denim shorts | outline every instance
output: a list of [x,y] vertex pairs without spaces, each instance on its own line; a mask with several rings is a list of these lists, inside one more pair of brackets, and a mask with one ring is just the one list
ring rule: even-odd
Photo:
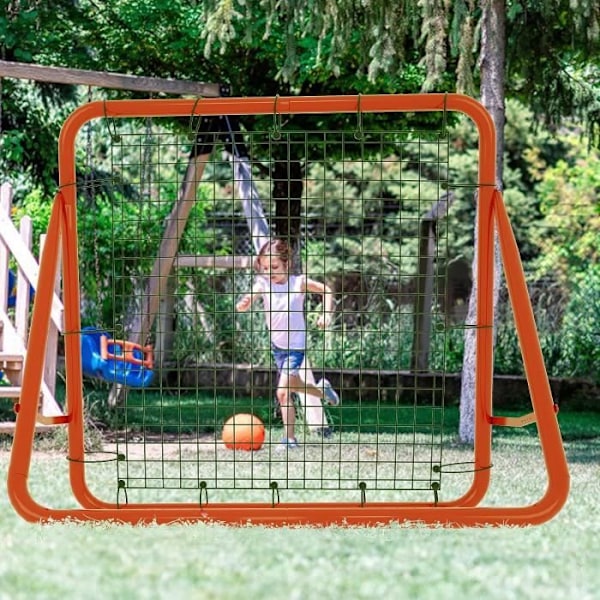
[[278,370],[280,374],[284,374],[288,376],[293,375],[299,375],[300,368],[303,362],[305,354],[304,350],[290,349],[282,349],[272,346],[272,353]]

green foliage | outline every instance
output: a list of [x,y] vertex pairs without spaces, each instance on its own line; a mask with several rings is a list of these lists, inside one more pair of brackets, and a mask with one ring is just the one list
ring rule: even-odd
[[419,12],[412,2],[379,3],[374,10],[347,0],[340,1],[326,0],[308,2],[302,1],[274,4],[260,0],[235,3],[227,0],[215,0],[204,3],[206,24],[204,53],[206,58],[213,58],[215,49],[223,55],[236,43],[255,47],[265,42],[270,46],[275,45],[279,51],[278,79],[301,84],[305,73],[325,73],[338,77],[343,72],[345,64],[349,64],[351,72],[358,72],[372,81],[393,77],[402,71],[406,55],[412,50]]
[[591,266],[576,281],[563,318],[561,331],[560,356],[557,362],[557,371],[564,376],[571,376],[588,377],[596,381],[600,381],[600,267],[596,264]]
[[[562,329],[561,322],[564,311],[564,298],[560,294],[560,290],[547,281],[534,283],[530,288],[530,295],[535,319],[538,329],[541,347],[548,373],[553,376],[562,375],[557,366],[557,362],[561,352],[561,341]],[[494,364],[495,372],[499,374],[524,374],[521,350],[516,332],[513,309],[508,298],[508,291],[503,286],[499,303],[499,312],[496,322],[496,338],[494,352]]]
[[600,46],[600,13],[597,2],[593,0],[540,2],[536,0],[520,0],[512,4],[507,14],[509,38],[506,49],[506,58],[512,77],[507,78],[507,95],[520,98],[539,116],[553,127],[559,127],[563,117],[576,115],[588,125],[589,133],[597,132],[600,115],[600,76],[598,59]]
[[[546,368],[550,376],[559,377],[581,377],[600,382],[600,330],[598,319],[600,308],[600,272],[597,265],[591,265],[585,273],[580,273],[568,289],[560,281],[544,280],[538,281],[530,288],[535,318]],[[500,374],[523,374],[521,351],[516,334],[512,310],[504,297],[501,305],[496,334],[495,359],[495,371]]]
[[[461,84],[477,86],[478,6],[469,0],[371,3],[326,0],[277,3],[261,1],[212,0],[208,2],[117,0],[109,3],[36,0],[8,4],[0,19],[1,56],[7,59],[137,74],[229,83],[236,95],[387,93],[454,89],[455,67]],[[544,113],[554,125],[563,114],[584,116],[592,124],[598,115],[598,11],[594,2],[520,0],[507,4],[508,94],[523,99],[523,104],[508,100],[505,146],[504,196],[524,259],[540,273],[561,281],[561,295],[569,291],[566,281],[586,272],[598,258],[597,155],[585,156],[584,146],[535,128],[537,114]],[[398,209],[416,219],[444,189],[443,179],[453,181],[455,198],[448,221],[448,256],[470,258],[475,200],[476,165],[474,157],[475,133],[463,122],[450,122],[453,144],[448,174],[428,174],[418,193],[423,203],[409,201],[417,195],[410,162],[417,157],[428,162],[434,153],[430,147],[407,153],[404,183],[394,183],[395,156],[352,143],[333,144],[326,150],[331,162],[306,164],[306,219],[340,228],[325,245],[317,237],[306,259],[309,271],[326,274],[345,268],[395,277],[395,239],[401,238],[404,270],[414,272],[414,246],[403,241],[410,236],[407,220],[398,219]],[[91,164],[77,171],[103,184],[96,200],[85,197],[81,224],[93,233],[82,240],[82,283],[90,318],[95,311],[105,320],[128,307],[112,307],[104,288],[114,269],[122,267],[132,292],[140,285],[155,252],[161,223],[178,190],[163,185],[155,203],[143,205],[141,192],[132,191],[136,174],[123,171],[121,190],[113,191],[102,175],[109,172],[100,145],[95,146]],[[37,234],[45,229],[48,203],[56,184],[56,139],[59,127],[76,100],[74,88],[3,80],[0,168],[17,188],[17,215],[32,214]],[[286,123],[287,130],[351,130],[357,115],[297,116]],[[151,222],[137,255],[146,257],[135,264],[111,257],[107,246],[110,236],[117,234],[121,256],[134,252],[130,238],[139,222]],[[408,127],[394,115],[365,116],[364,128],[378,131]],[[234,331],[230,306],[214,307],[215,330]],[[181,250],[191,252],[214,242],[195,231],[185,235]],[[412,116],[410,127],[440,128],[439,117]],[[244,120],[247,131],[269,131],[272,118]],[[542,341],[553,356],[562,334],[550,328]],[[188,280],[177,283],[181,308],[192,297]],[[207,281],[199,279],[192,284],[193,293],[201,293]],[[128,206],[121,217],[111,215],[115,204]],[[195,217],[200,229],[206,221],[199,204]],[[286,144],[280,144],[274,155],[287,158]],[[222,356],[231,357],[229,332]],[[260,190],[261,198],[271,195],[265,184]],[[451,340],[456,357],[460,355],[460,345]],[[82,148],[78,155],[81,165],[87,158]],[[336,162],[343,155],[345,166],[341,171]],[[257,145],[253,159],[263,160]],[[106,97],[128,95],[105,91]],[[91,276],[99,270],[105,279]]]
[[[118,208],[113,202],[113,198],[103,197],[94,197],[92,203],[82,203],[82,209],[79,216],[80,246],[80,271],[82,275],[82,299],[84,308],[82,318],[84,325],[100,325],[104,323],[120,322],[122,314],[127,311],[127,306],[113,304],[113,288],[126,287],[117,297],[123,302],[123,296],[130,296],[135,285],[143,285],[143,279],[151,270],[156,248],[152,242],[160,237],[161,223],[167,213],[166,206],[129,202],[120,193],[114,193],[114,200],[122,203]],[[144,235],[138,235],[141,224],[143,224]]]
[[[16,193],[16,200],[20,201],[31,187],[41,186],[45,193],[51,194],[55,186],[57,158],[55,149],[60,125],[74,104],[74,89],[69,86],[6,79],[2,79],[0,87],[0,171],[5,178],[10,178]],[[39,52],[48,44],[50,39],[59,37],[68,28],[72,40],[72,25],[78,14],[71,0],[43,1],[25,0],[21,2],[4,2],[5,10],[0,11],[0,55],[2,60],[32,62],[39,60]]]
[[0,140],[0,172],[11,175],[17,203],[33,186],[40,186],[48,195],[54,190],[56,183],[57,155],[56,150],[58,134],[70,106],[69,95],[60,94],[50,86],[37,86],[27,82],[8,82],[2,83],[2,122]]
[[[252,273],[220,272],[213,272],[204,269],[191,271],[179,269],[176,302],[178,332],[175,340],[174,359],[181,362],[195,364],[210,363],[248,363],[265,366],[270,364],[270,343],[263,316],[259,310],[241,314],[235,312],[235,303],[240,296],[250,290],[252,283]],[[215,293],[216,286],[220,292]]]
[[372,305],[371,309],[358,326],[350,327],[341,324],[333,332],[327,333],[313,331],[309,345],[309,352],[312,364],[334,369],[408,370],[410,366],[412,346],[413,318],[411,314],[396,310],[385,313],[379,312]]
[[536,232],[536,238],[541,249],[541,254],[537,262],[539,271],[543,273],[557,273],[562,280],[571,279],[577,273],[586,273],[590,266],[598,262],[600,250],[600,204],[598,198],[600,194],[600,155],[592,149],[587,155],[582,150],[582,142],[572,137],[565,140],[570,146],[568,153],[554,166],[546,170],[537,188],[541,201],[541,208],[544,218]]
[[[161,0],[152,3],[129,0],[115,0],[109,3],[40,0],[12,3],[0,21],[3,58],[100,70],[228,83],[237,95],[382,93],[415,92],[423,88],[453,91],[455,57],[463,65],[474,65],[478,10],[473,1],[374,2],[359,6],[349,0],[299,0],[284,4],[253,0],[215,0],[199,3]],[[507,6],[508,46],[511,92],[557,121],[559,115],[577,113],[595,124],[598,112],[598,63],[594,58],[598,45],[598,12],[591,0],[574,3],[558,0],[550,4],[523,0]],[[55,146],[55,118],[36,118],[33,124],[16,105],[14,85],[10,81],[4,84],[5,171],[20,171],[20,157],[34,168],[31,173],[49,190],[49,178],[56,165],[44,150]],[[35,84],[36,90],[53,90],[50,106],[66,109],[73,98],[72,88]],[[28,142],[32,131],[54,133],[46,139],[38,134],[35,145]],[[295,118],[301,128],[315,126],[314,119]],[[336,128],[341,117],[332,115],[327,120]],[[464,79],[469,67],[460,66],[458,77]],[[547,27],[547,22],[558,22],[558,27]],[[380,123],[385,128],[388,116]]]
[[[165,192],[165,196],[128,197],[121,188],[113,188],[110,194],[93,194],[81,199],[78,224],[80,244],[79,257],[81,278],[82,318],[84,325],[99,325],[123,321],[124,316],[136,308],[136,298],[144,288],[157,256],[164,229],[164,220],[171,211],[174,199]],[[190,221],[195,224],[195,229],[189,228],[184,232],[180,247],[182,252],[199,253],[205,251],[206,239],[197,232],[202,231],[205,220],[202,190],[192,210]]]
[[23,199],[22,202],[13,208],[13,218],[16,224],[20,223],[22,217],[26,215],[30,217],[32,221],[33,230],[32,235],[32,251],[35,256],[39,256],[39,241],[42,234],[46,233],[51,214],[52,204],[50,200],[44,193],[41,187],[33,188]]

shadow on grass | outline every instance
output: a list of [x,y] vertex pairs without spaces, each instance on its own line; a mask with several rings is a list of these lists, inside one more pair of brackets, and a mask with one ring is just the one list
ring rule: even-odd
[[575,463],[585,465],[595,465],[600,469],[600,436],[592,438],[587,438],[582,440],[570,441],[566,441],[565,446],[565,452],[569,463]]

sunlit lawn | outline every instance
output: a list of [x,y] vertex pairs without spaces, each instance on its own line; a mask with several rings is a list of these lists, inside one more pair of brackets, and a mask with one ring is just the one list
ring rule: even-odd
[[[3,548],[0,563],[0,599],[39,598],[236,598],[432,598],[597,599],[600,582],[598,566],[600,527],[597,505],[600,494],[600,420],[597,414],[564,413],[560,415],[572,479],[571,495],[564,509],[547,524],[523,528],[433,529],[395,524],[374,528],[269,528],[258,526],[235,528],[212,524],[189,524],[135,527],[111,524],[56,523],[47,525],[28,524],[15,514],[5,494],[0,498],[0,540]],[[502,506],[535,502],[545,490],[545,470],[533,427],[495,434],[493,478],[486,504]],[[32,494],[49,506],[72,506],[63,454],[37,451],[31,475]],[[470,460],[471,451],[451,443],[445,458],[454,462]],[[9,455],[0,451],[0,476],[5,480]],[[94,470],[101,485],[111,465]]]

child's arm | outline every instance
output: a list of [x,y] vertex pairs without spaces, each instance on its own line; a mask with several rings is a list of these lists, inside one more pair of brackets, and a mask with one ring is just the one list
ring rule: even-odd
[[313,293],[321,294],[323,301],[323,313],[318,317],[317,324],[318,328],[324,328],[329,326],[331,322],[334,310],[334,295],[331,287],[326,284],[309,278],[305,278],[304,290]]
[[251,306],[255,301],[259,299],[262,294],[262,287],[255,283],[252,288],[251,292],[247,293],[237,302],[236,307],[237,312],[245,312],[249,310]]

